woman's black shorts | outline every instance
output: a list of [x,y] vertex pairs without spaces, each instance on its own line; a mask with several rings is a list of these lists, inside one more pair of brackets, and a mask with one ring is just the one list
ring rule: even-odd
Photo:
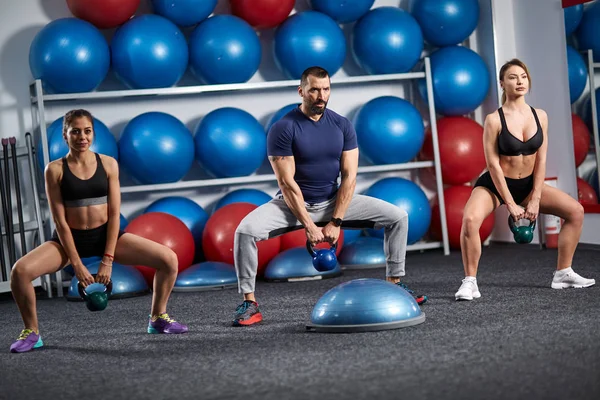
[[[80,258],[85,258],[95,256],[103,256],[106,247],[108,223],[107,223],[96,228],[84,230],[75,229],[71,228],[71,232],[73,237],[76,249]],[[55,229],[49,241],[54,241],[62,246],[56,230]],[[118,236],[120,238],[125,232],[120,229]]]
[[[527,197],[533,189],[534,178],[533,180],[533,174],[527,177],[519,179],[515,179],[506,177],[506,183],[515,203],[520,205]],[[501,204],[505,204],[505,202],[500,195],[494,184],[489,171],[488,171],[479,177],[474,186],[475,187],[481,186],[486,188],[496,195],[500,201]]]

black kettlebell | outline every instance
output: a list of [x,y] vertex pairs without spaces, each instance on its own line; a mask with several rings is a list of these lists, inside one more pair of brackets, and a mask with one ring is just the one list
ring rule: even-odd
[[533,238],[534,234],[534,230],[536,225],[536,220],[532,221],[528,219],[526,220],[530,222],[528,226],[517,226],[516,223],[511,215],[509,215],[508,220],[508,224],[510,229],[513,234],[515,242],[521,244],[527,244],[531,242]]
[[[95,291],[88,294],[86,290],[79,281],[78,285],[78,290],[81,297],[85,302],[87,307],[90,311],[101,311],[107,308],[109,296],[110,296],[112,292],[112,280],[110,280],[108,285],[106,285],[104,291]],[[96,274],[91,275],[95,278]]]
[[330,247],[330,249],[321,249],[315,250],[309,241],[306,242],[306,247],[309,253],[312,257],[312,261],[313,265],[317,271],[322,272],[330,271],[334,269],[337,264],[336,249],[337,246],[335,244]]

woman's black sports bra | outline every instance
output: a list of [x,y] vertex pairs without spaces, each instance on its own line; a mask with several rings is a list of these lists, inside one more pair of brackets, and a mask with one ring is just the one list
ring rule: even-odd
[[535,154],[541,146],[543,142],[543,131],[537,115],[534,108],[531,107],[537,126],[537,131],[531,138],[525,141],[521,141],[509,132],[506,122],[503,110],[499,107],[498,111],[501,121],[502,128],[498,137],[498,149],[500,155],[508,156],[529,155]]

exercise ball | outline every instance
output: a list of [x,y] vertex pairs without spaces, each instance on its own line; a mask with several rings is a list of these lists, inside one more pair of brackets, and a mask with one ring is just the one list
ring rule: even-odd
[[363,229],[357,229],[343,228],[342,231],[344,231],[344,245],[347,245],[357,240],[362,235],[363,231]]
[[479,4],[478,0],[417,0],[412,2],[411,12],[421,27],[425,40],[433,46],[440,47],[460,44],[468,38],[476,28],[479,20]]
[[[118,162],[119,158],[117,141],[114,136],[104,123],[93,117],[93,122],[94,134],[90,148],[91,151],[109,156],[115,158]],[[50,162],[61,158],[67,155],[69,151],[69,147],[66,142],[63,135],[63,118],[59,117],[47,129],[47,134],[49,154],[49,158]],[[36,148],[38,163],[42,171],[45,169],[43,145],[39,139]]]
[[202,235],[204,228],[209,216],[207,212],[198,204],[189,198],[177,196],[169,196],[157,200],[151,203],[144,211],[144,213],[155,212],[162,212],[176,217],[185,224],[187,228],[191,231],[195,244],[196,253],[200,252],[202,248]]
[[[194,239],[190,231],[183,222],[176,217],[162,212],[151,212],[142,214],[131,221],[126,228],[125,232],[137,235],[163,245],[174,251],[177,256],[179,272],[183,271],[189,267],[192,263],[194,258],[195,248]],[[135,268],[139,270],[144,276],[151,288],[153,281],[156,269],[141,265],[136,265]]]
[[293,103],[285,106],[276,111],[269,119],[266,125],[266,132],[268,133],[275,122],[279,121],[282,118],[291,111],[299,107],[301,103]]
[[126,86],[132,89],[161,88],[170,87],[176,84],[183,75],[188,65],[188,44],[182,32],[174,23],[163,17],[151,14],[146,14],[132,19],[118,29],[113,36],[111,43],[112,67],[115,74]]
[[266,157],[266,134],[261,124],[249,113],[238,108],[224,107],[209,112],[200,122],[195,129],[194,138],[196,159],[209,174],[216,178],[221,178],[245,176],[252,174],[262,165]]
[[191,266],[184,271],[178,274],[173,290],[175,292],[185,292],[209,290],[237,288],[238,286],[236,272],[234,266],[230,264],[218,262],[212,262],[208,261],[195,264]]
[[240,202],[253,204],[259,206],[268,202],[274,198],[263,191],[256,189],[238,189],[232,191],[228,193],[218,200],[213,209],[213,213],[217,210],[228,204],[236,203]]
[[344,269],[363,269],[378,268],[386,265],[386,257],[384,249],[384,244],[382,238],[376,237],[363,236],[350,243],[345,245],[338,258],[338,260]]
[[[579,114],[586,125],[591,134],[593,131],[592,108],[591,107],[591,92],[587,91],[580,103]],[[596,105],[596,113],[600,118],[600,87],[594,91],[595,95]]]
[[199,23],[209,17],[214,10],[219,0],[152,0],[152,6],[154,13],[159,15],[168,19],[177,25],[183,27],[191,26]]
[[567,45],[567,55],[568,69],[569,83],[570,103],[572,104],[576,102],[583,92],[586,86],[588,78],[588,71],[586,62],[580,53],[576,49],[569,45]]
[[339,23],[343,24],[353,22],[365,15],[371,8],[376,0],[309,0],[310,6],[316,11],[324,13]]
[[126,217],[122,214],[120,214],[120,218],[119,229],[121,230],[125,230],[129,222],[128,221]]
[[593,2],[584,7],[583,15],[580,23],[575,32],[579,51],[589,50],[593,50],[593,57],[595,62],[600,62],[600,2]]
[[[204,230],[202,243],[205,256],[208,261],[216,261],[234,264],[234,256],[233,251],[235,231],[242,220],[251,212],[257,208],[257,206],[249,203],[232,203],[221,208],[212,215],[207,222]],[[280,237],[270,239],[257,242],[258,252],[258,275],[261,275],[268,262],[277,255],[280,249]]]
[[[306,248],[306,244],[307,240],[306,233],[304,227],[296,230],[286,233],[280,236],[280,251],[284,251],[289,249],[296,248],[300,247],[304,249],[307,254]],[[344,246],[344,230],[340,228],[340,235],[336,244],[336,255],[339,256]],[[313,246],[314,249],[331,249],[331,244],[327,242],[323,242]]]
[[566,36],[573,34],[578,27],[582,19],[584,11],[584,4],[579,4],[574,6],[563,8],[564,17],[565,31]]
[[258,70],[261,60],[261,43],[255,31],[243,20],[237,17],[229,15],[217,15],[207,19],[199,24],[193,31],[189,39],[190,65],[192,72],[203,84],[218,84],[241,83],[248,81]]
[[587,182],[578,176],[577,179],[578,201],[583,205],[591,205],[598,204],[598,197],[593,187]]
[[182,122],[169,114],[158,112],[149,112],[137,116],[128,122],[123,131],[119,140],[120,164],[123,169],[127,170],[136,181],[143,184],[150,184],[171,183],[179,181],[190,169],[194,160],[194,141],[190,132]]
[[590,148],[591,140],[591,136],[589,131],[587,127],[581,118],[577,114],[572,114],[572,125],[574,145],[575,163],[575,167],[579,167],[585,160],[589,152]]
[[393,96],[382,96],[369,101],[362,106],[355,115],[353,123],[356,131],[358,144],[362,155],[373,164],[391,164],[407,162],[415,158],[422,146],[424,139],[424,126],[422,118],[419,112],[409,101]]
[[[460,116],[474,111],[483,101],[488,94],[490,77],[487,67],[481,56],[469,49],[461,46],[449,46],[437,50],[430,55],[433,84],[434,99],[436,112],[446,116]],[[426,84],[424,79],[419,79],[419,91],[423,99],[427,102]]]
[[384,280],[363,278],[342,283],[327,291],[317,302],[312,310],[310,322],[307,326],[309,330],[320,332],[360,332],[385,330],[402,328],[416,325],[425,322],[425,315],[421,310],[413,296],[400,286]]
[[[111,271],[112,291],[109,299],[120,299],[134,297],[144,295],[149,293],[150,289],[142,273],[133,267],[113,262]],[[66,299],[70,301],[83,301],[78,290],[79,281],[75,275],[71,280]],[[100,266],[101,260],[95,261],[85,266],[91,274],[97,274]],[[101,284],[94,283],[85,289],[89,293],[99,289],[102,290],[106,287]],[[99,288],[95,290],[94,286]]]
[[354,59],[361,68],[369,74],[378,74],[401,73],[409,72],[418,62],[423,49],[423,37],[418,23],[408,12],[396,7],[379,7],[370,11],[355,24],[351,36],[351,48]]
[[36,34],[30,45],[29,54],[29,65],[33,78],[41,80],[45,91],[49,93],[68,93],[93,91],[100,85],[107,75],[110,65],[110,51],[109,46],[102,34],[91,24],[85,21],[74,18],[62,18],[50,22]]
[[600,198],[600,194],[598,178],[598,170],[596,167],[589,175],[587,179],[587,182],[591,185],[595,192],[598,198]]
[[74,16],[87,21],[99,28],[112,28],[121,25],[132,17],[140,4],[140,0],[67,0],[68,7]]
[[323,271],[318,271],[313,264],[312,260],[313,258],[307,251],[305,245],[301,248],[292,248],[284,250],[278,254],[269,262],[264,271],[264,279],[267,281],[284,282],[313,279],[323,279],[336,277],[342,274],[339,262],[331,270]]
[[230,0],[231,11],[233,15],[241,18],[257,29],[265,29],[275,27],[285,21],[293,9],[295,4],[295,0]]
[[314,11],[305,11],[293,15],[277,28],[274,38],[274,52],[276,65],[288,79],[299,79],[305,69],[314,66],[319,66],[325,69],[332,76],[342,67],[346,54],[346,40],[343,32],[334,20],[322,13]]
[[[472,187],[464,186],[451,186],[443,191],[447,225],[449,244],[452,249],[461,249],[460,238],[464,209],[473,189]],[[432,213],[430,234],[433,240],[441,241],[443,237],[442,232],[439,206],[439,202],[437,196],[433,199],[431,211]],[[491,213],[483,222],[479,230],[481,242],[485,241],[493,231],[495,220],[495,214]]]
[[[421,188],[413,182],[403,178],[392,177],[379,180],[373,184],[365,191],[364,195],[374,197],[395,205],[408,213],[408,236],[407,240],[408,244],[412,244],[420,240],[425,234],[429,228],[431,217],[431,209],[427,197]],[[370,236],[383,237],[384,228],[377,230],[368,230]]]
[[[486,166],[486,162],[483,145],[483,127],[475,121],[465,117],[444,117],[437,121],[438,140],[441,164],[442,179],[445,184],[454,185],[460,185],[471,181],[479,176]],[[424,160],[434,160],[432,132],[429,126],[419,159]]]

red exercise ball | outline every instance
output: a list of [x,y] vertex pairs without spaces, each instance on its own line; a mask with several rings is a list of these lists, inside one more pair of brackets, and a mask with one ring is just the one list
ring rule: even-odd
[[[204,228],[202,242],[205,257],[207,261],[216,261],[234,264],[233,248],[235,231],[242,220],[252,211],[259,206],[250,203],[236,202],[224,206],[215,211],[208,220]],[[269,261],[279,253],[280,247],[280,237],[276,237],[271,239],[257,242],[258,252],[258,276],[260,276],[266,267]]]
[[295,0],[230,0],[232,14],[243,19],[255,28],[262,29],[273,28],[285,21],[293,9],[295,4]]
[[[483,144],[483,127],[476,122],[464,117],[445,117],[437,120],[442,176],[443,183],[451,185],[460,185],[471,181],[479,176],[486,166]],[[421,160],[433,160],[433,144],[431,132],[431,128],[428,128],[420,155]]]
[[74,16],[87,21],[99,28],[112,28],[121,25],[131,18],[135,13],[140,4],[140,0],[67,0],[68,7]]
[[572,125],[574,145],[575,161],[575,166],[578,167],[583,163],[589,151],[591,142],[590,133],[586,125],[580,117],[576,114],[572,114]]
[[[453,186],[444,190],[444,195],[448,233],[450,247],[454,249],[460,249],[460,235],[464,209],[467,202],[470,197],[473,188],[468,186]],[[436,196],[432,205],[432,213],[430,231],[433,240],[442,241],[442,236],[441,225],[438,200]],[[493,231],[495,220],[495,214],[491,213],[483,222],[479,231],[481,242],[485,241]]]
[[[299,247],[306,247],[306,236],[305,229],[299,229],[294,231],[286,233],[281,236],[281,240],[280,251],[282,252],[288,249]],[[340,235],[338,239],[336,250],[336,255],[339,255],[342,249],[344,242],[344,233],[343,229],[340,229]],[[331,247],[329,243],[320,243],[313,248],[320,249],[328,249]]]
[[598,198],[596,193],[593,187],[587,182],[581,178],[577,177],[578,201],[583,205],[598,204]]
[[[190,267],[194,259],[195,249],[195,245],[193,236],[191,232],[183,222],[172,215],[160,212],[150,212],[141,215],[132,220],[125,228],[125,232],[134,234],[164,245],[170,248],[176,253],[178,260],[178,271],[180,272]],[[156,269],[145,266],[136,266],[134,267],[139,270],[144,276],[151,288]]]

